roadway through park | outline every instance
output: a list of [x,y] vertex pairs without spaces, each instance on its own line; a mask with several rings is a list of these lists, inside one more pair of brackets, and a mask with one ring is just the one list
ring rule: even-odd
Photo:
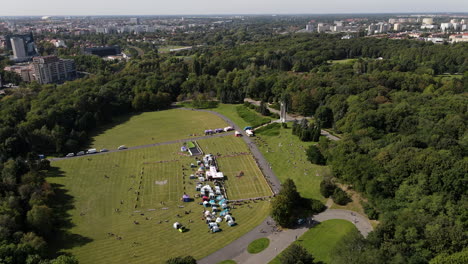
[[[211,264],[230,259],[234,260],[238,263],[267,263],[275,258],[279,253],[285,249],[299,237],[319,222],[334,219],[339,219],[348,221],[354,224],[361,234],[366,237],[373,229],[367,217],[353,211],[337,209],[327,209],[321,213],[306,219],[306,223],[293,229],[279,230],[271,217],[267,217],[262,223],[249,232],[223,248],[197,261],[200,264]],[[269,185],[274,194],[278,193],[281,187],[281,183],[274,173],[269,162],[265,158],[251,138],[247,136],[244,130],[238,126],[227,117],[217,112],[208,110],[185,108],[181,107],[180,109],[190,111],[199,111],[211,113],[221,118],[236,130],[242,133],[242,138],[248,146],[252,154]],[[97,153],[91,155],[104,155],[110,153],[120,152],[159,146],[181,143],[190,141],[234,135],[233,132],[224,133],[156,143],[144,145],[129,147],[123,150],[110,150],[107,152]],[[247,253],[247,247],[253,240],[264,237],[270,238],[270,245],[260,253],[254,254]],[[51,161],[56,161],[64,159],[83,158],[90,155],[85,155],[81,156],[56,158],[48,159]],[[322,134],[331,140],[340,140],[340,138],[332,135],[326,131],[322,130]],[[296,118],[287,115],[287,121],[293,120]],[[245,100],[253,103],[260,102],[249,99]],[[273,112],[279,112],[273,108],[269,110]]]

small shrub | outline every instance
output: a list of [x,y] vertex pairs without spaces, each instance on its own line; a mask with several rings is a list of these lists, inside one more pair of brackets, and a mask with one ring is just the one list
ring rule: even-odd
[[335,188],[335,189],[332,195],[332,198],[335,203],[343,206],[352,201],[351,199],[346,192],[339,188]]
[[334,192],[336,188],[337,188],[335,184],[334,184],[329,180],[323,180],[320,184],[320,192],[325,198],[329,198]]
[[312,214],[317,214],[324,211],[326,208],[326,206],[320,201],[315,199],[311,199],[311,206]]
[[288,128],[288,127],[287,123],[281,123],[282,128]]

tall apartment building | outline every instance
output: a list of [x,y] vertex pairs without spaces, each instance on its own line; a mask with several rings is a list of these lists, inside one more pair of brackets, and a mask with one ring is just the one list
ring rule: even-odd
[[33,57],[33,71],[35,78],[38,82],[42,84],[53,83],[58,83],[63,82],[67,80],[73,80],[76,76],[76,67],[74,61],[70,59],[60,59],[55,56],[46,56],[42,57]]
[[13,50],[14,54],[14,58],[12,59],[26,58],[30,58],[30,57],[38,55],[36,45],[35,47],[34,39],[32,33],[28,33],[30,34],[23,34],[7,35],[5,36],[6,48],[9,50]]
[[309,22],[306,26],[306,31],[311,32],[315,31],[314,30],[314,25],[310,23]]
[[12,50],[13,50],[14,57],[12,57],[16,60],[20,60],[28,58],[27,57],[27,55],[25,45],[23,38],[15,37],[11,37],[13,38],[10,38]]

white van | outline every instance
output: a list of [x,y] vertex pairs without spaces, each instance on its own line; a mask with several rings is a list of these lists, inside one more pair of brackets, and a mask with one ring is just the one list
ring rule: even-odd
[[98,152],[97,150],[93,148],[94,149],[90,149],[85,153],[90,154],[94,154]]

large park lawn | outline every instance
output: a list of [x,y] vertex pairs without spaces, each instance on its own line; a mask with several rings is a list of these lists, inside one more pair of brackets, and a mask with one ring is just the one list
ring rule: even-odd
[[[347,234],[350,232],[358,232],[354,225],[350,222],[343,220],[337,220],[328,220],[323,222],[312,228],[305,233],[295,242],[301,245],[307,249],[314,257],[316,261],[321,261],[325,263],[330,263],[331,255],[332,251],[337,243]],[[280,262],[277,256],[270,264],[279,264]]]
[[[190,163],[196,163],[194,158],[180,154],[180,143],[97,155],[90,155],[51,162],[53,169],[47,180],[57,187],[57,210],[63,213],[63,232],[58,234],[53,246],[58,249],[75,254],[81,263],[162,263],[168,258],[181,255],[191,255],[199,259],[225,246],[246,233],[262,222],[268,214],[269,204],[268,199],[238,206],[231,211],[238,225],[232,228],[221,222],[222,232],[213,234],[209,232],[205,222],[201,220],[203,209],[198,198],[193,202],[184,203],[179,200],[184,192],[194,198],[196,181],[188,178],[191,173]],[[271,192],[242,138],[227,135],[223,137],[200,140],[197,142],[205,153],[219,154],[219,167],[227,177],[226,183],[227,193],[230,199],[235,199],[270,196]],[[165,122],[174,122],[164,116],[161,112],[138,115],[98,136],[95,142],[111,142],[111,139],[120,138],[128,145],[141,145],[149,143],[149,136],[143,128],[132,134],[132,127],[150,127],[154,119],[158,120],[160,128],[154,128],[167,134],[163,137],[160,133],[161,140],[170,140],[175,134],[186,139],[188,132],[179,132],[185,127],[181,125],[165,125]],[[180,120],[193,120],[192,115],[204,120],[206,126],[223,127],[223,122],[210,121],[209,117],[217,119],[214,115],[183,110],[168,110],[168,114]],[[188,228],[189,232],[181,233],[171,227],[176,220]],[[131,135],[136,133],[142,137],[134,139]],[[244,171],[244,176],[236,177],[240,171]],[[126,133],[126,137],[118,132]]]
[[119,145],[135,146],[160,142],[189,138],[193,135],[202,136],[206,129],[224,128],[228,125],[220,118],[210,113],[177,109],[152,112],[147,112],[136,115],[117,118],[114,123],[96,132],[91,143],[92,146],[99,149],[103,148],[112,149],[116,149]]
[[329,167],[312,164],[308,161],[305,152],[308,146],[315,144],[312,142],[301,142],[297,136],[292,135],[291,130],[291,123],[288,123],[289,128],[276,127],[256,134],[256,141],[257,145],[262,153],[268,161],[276,175],[282,182],[288,178],[293,179],[299,191],[303,197],[317,199],[325,201],[319,190],[320,183],[324,175],[330,174]]

